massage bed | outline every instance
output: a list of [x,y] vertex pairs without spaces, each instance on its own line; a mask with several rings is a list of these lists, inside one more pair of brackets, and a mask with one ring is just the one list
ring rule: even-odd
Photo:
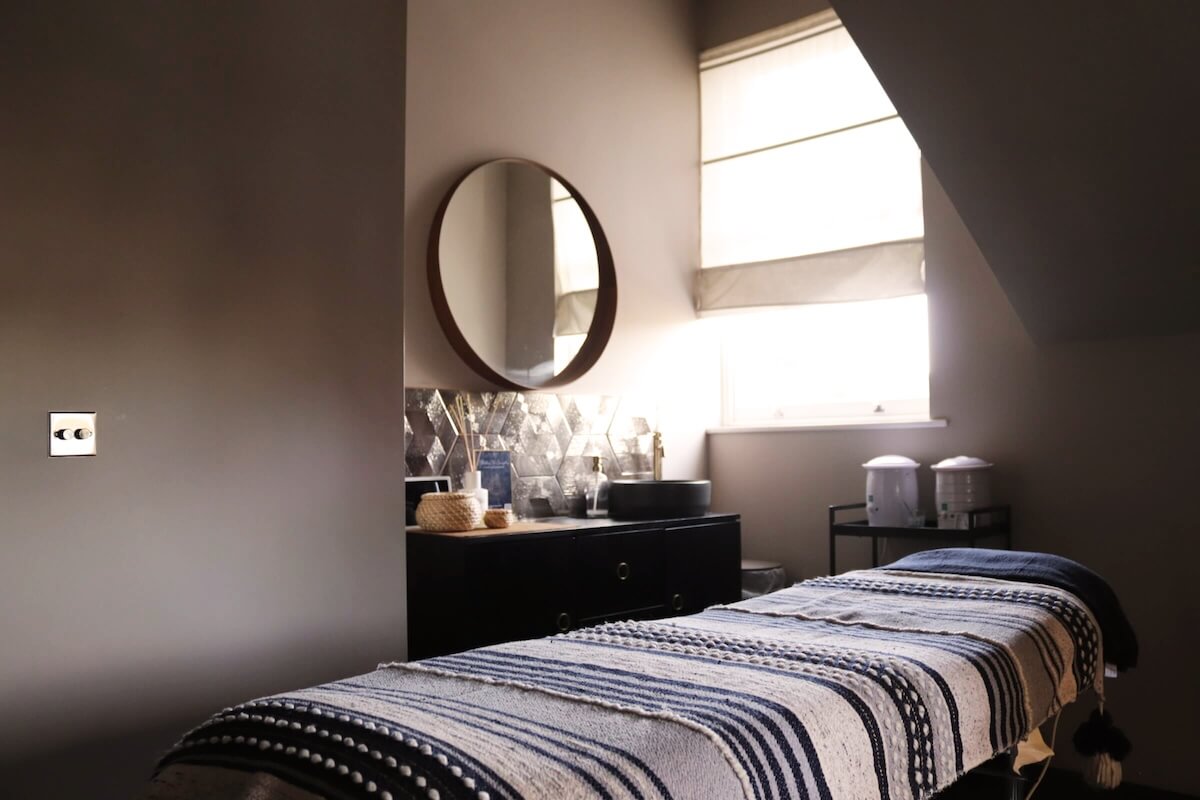
[[793,798],[905,800],[932,796],[972,769],[1015,747],[1048,718],[1089,690],[1102,698],[1106,660],[1126,669],[1136,662],[1136,641],[1107,583],[1076,563],[1050,555],[953,549],[916,554],[884,568],[808,580],[772,594],[671,619],[611,623],[538,640],[507,643],[411,663],[385,664],[367,674],[228,707],[185,735],[160,763],[147,795],[152,800],[230,799],[505,800],[520,798]]

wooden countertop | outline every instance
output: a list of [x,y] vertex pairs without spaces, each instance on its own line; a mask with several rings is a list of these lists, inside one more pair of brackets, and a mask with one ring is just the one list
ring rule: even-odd
[[614,520],[607,518],[550,517],[538,519],[520,520],[506,528],[491,528],[481,527],[473,530],[460,532],[446,532],[426,531],[417,526],[406,526],[406,532],[410,535],[434,536],[465,539],[501,536],[585,530],[603,530],[618,531],[625,528],[643,528],[649,524],[675,526],[735,519],[740,515],[709,512],[703,516],[654,520]]

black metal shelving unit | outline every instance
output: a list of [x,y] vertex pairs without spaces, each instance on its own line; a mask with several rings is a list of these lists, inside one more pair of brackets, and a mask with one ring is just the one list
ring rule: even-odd
[[[836,575],[836,543],[838,537],[870,538],[872,542],[872,567],[879,566],[879,540],[889,538],[923,541],[942,544],[975,547],[980,539],[1002,538],[1004,549],[1011,549],[1011,506],[1000,505],[968,511],[968,529],[942,529],[935,526],[913,527],[896,527],[870,526],[865,519],[846,522],[837,522],[837,513],[858,509],[866,510],[866,502],[829,506],[829,575]],[[980,524],[981,518],[987,518],[988,524]]]

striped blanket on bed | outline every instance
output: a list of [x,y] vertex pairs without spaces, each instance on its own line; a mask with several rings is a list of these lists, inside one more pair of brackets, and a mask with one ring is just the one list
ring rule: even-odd
[[410,664],[387,664],[371,674],[229,708],[186,736],[164,761],[263,770],[326,797],[500,800],[510,798],[815,798],[843,800],[923,798],[1027,736],[1030,730],[1089,687],[1100,690],[1103,670],[1099,628],[1088,609],[1066,591],[1038,585],[944,575],[866,571],[810,580],[774,594],[671,620],[613,623],[546,639],[494,646]]

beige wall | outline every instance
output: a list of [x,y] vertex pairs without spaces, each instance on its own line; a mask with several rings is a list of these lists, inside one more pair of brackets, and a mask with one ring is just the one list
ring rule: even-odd
[[619,291],[616,325],[610,345],[593,371],[563,391],[620,394],[645,393],[659,396],[668,451],[667,474],[690,477],[704,472],[703,430],[715,417],[715,371],[710,349],[695,346],[691,280],[698,260],[698,82],[689,3],[678,0],[498,0],[413,0],[409,6],[406,166],[406,386],[487,388],[452,352],[433,315],[424,268],[428,230],[438,202],[452,181],[475,163],[501,156],[526,156],[562,173],[590,203],[604,228],[614,254]]
[[507,278],[500,290],[506,294],[508,307],[514,310],[509,320],[506,345],[507,374],[519,382],[540,383],[554,375],[554,327],[556,307],[555,232],[551,205],[550,178],[539,170],[522,165],[512,164],[504,168],[508,175]]
[[[1190,709],[1200,708],[1200,688],[1194,678],[1194,632],[1200,628],[1200,592],[1196,590],[1195,566],[1200,555],[1196,516],[1187,504],[1194,491],[1195,449],[1200,437],[1196,401],[1200,388],[1194,365],[1200,364],[1200,337],[1150,338],[1041,347],[1032,345],[987,266],[933,175],[926,170],[926,246],[930,307],[933,415],[950,420],[947,429],[710,435],[710,467],[717,505],[743,514],[743,546],[746,557],[781,559],[795,579],[825,573],[828,565],[826,505],[861,500],[864,488],[863,462],[874,455],[899,452],[927,465],[957,453],[984,456],[996,463],[994,495],[1014,505],[1016,548],[1059,553],[1086,563],[1111,580],[1139,634],[1143,652],[1140,668],[1109,684],[1110,709],[1136,745],[1126,768],[1126,780],[1188,792],[1200,792],[1200,780],[1189,764],[1200,742]],[[1075,763],[1069,739],[1090,701],[1065,714],[1060,733],[1060,763]],[[869,544],[850,542],[839,547],[840,568],[868,566]],[[922,505],[932,506],[931,472],[922,468]]]
[[[7,797],[135,797],[160,752],[214,709],[261,694],[364,671],[405,652],[401,428],[401,281],[404,3],[383,0],[346,5],[292,0],[186,4],[120,1],[6,4],[0,43],[0,420],[0,793]],[[51,410],[98,411],[98,458],[48,459],[46,413]]]
[[477,170],[456,188],[454,201],[446,208],[439,239],[439,259],[447,268],[442,272],[443,288],[450,308],[464,337],[473,344],[477,353],[489,364],[503,365],[506,361],[507,309],[506,287],[508,234],[507,229],[508,209],[507,168]]

